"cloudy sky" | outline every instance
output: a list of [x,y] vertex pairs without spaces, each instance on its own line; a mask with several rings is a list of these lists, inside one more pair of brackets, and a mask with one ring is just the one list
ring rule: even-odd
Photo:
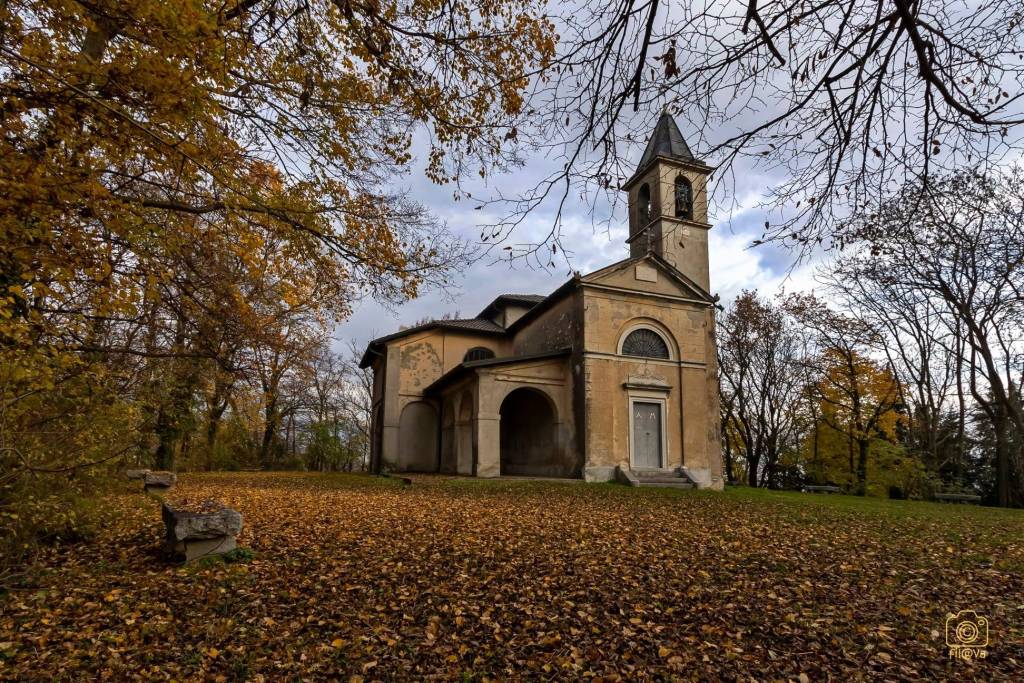
[[[720,187],[711,207],[710,262],[712,290],[727,301],[744,288],[755,288],[769,295],[779,290],[809,289],[813,284],[814,261],[796,264],[796,254],[774,245],[750,246],[762,231],[766,213],[758,206],[766,189],[779,179],[763,174],[753,167],[736,167],[727,187]],[[563,262],[549,272],[532,268],[523,263],[497,263],[485,255],[458,279],[457,288],[447,292],[432,291],[394,310],[387,310],[372,301],[363,301],[348,320],[337,327],[334,334],[340,345],[354,339],[361,345],[376,337],[396,331],[402,325],[456,311],[462,317],[473,317],[500,293],[547,294],[569,278],[569,269]],[[572,250],[570,267],[584,274],[628,256],[626,215],[614,215],[606,222],[608,207],[599,207],[595,216],[586,204],[569,202],[564,209],[562,234],[565,247]],[[453,188],[437,187],[415,169],[405,180],[412,197],[429,207],[455,233],[473,241],[479,240],[479,223],[497,219],[499,215],[473,210],[473,203],[452,201]],[[528,159],[524,167],[491,181],[491,187],[473,188],[473,196],[488,196],[496,182],[502,184],[504,190],[531,186],[551,169],[549,159]],[[510,241],[516,243],[540,242],[552,227],[552,215],[546,209],[530,216]],[[686,121],[676,119],[685,137],[692,141],[697,137]],[[638,161],[643,149],[638,146],[633,153]],[[723,201],[726,192],[737,200]],[[701,150],[694,149],[695,156],[701,157]],[[714,158],[704,159],[714,166]]]

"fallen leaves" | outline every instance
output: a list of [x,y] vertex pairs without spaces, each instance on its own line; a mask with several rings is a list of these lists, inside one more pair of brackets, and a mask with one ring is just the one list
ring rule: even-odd
[[[159,560],[160,512],[137,494],[111,499],[121,518],[91,544],[50,550],[37,588],[0,597],[0,678],[150,678],[387,680],[432,677],[447,679],[718,679],[814,681],[863,677],[996,680],[1014,678],[1023,661],[1024,611],[1017,596],[1024,593],[1021,513],[905,504],[898,515],[834,501],[732,491],[724,494],[516,482],[471,482],[421,478],[410,488],[358,477],[282,474],[183,476],[180,492],[196,500],[217,498],[246,515],[240,543],[256,551],[250,563],[170,566]],[[988,659],[967,664],[949,661],[942,636],[946,612],[969,607],[991,618],[993,643]]]

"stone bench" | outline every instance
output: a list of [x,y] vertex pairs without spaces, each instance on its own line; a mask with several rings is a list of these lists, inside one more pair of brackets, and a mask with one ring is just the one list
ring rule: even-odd
[[808,485],[803,487],[804,492],[827,493],[841,493],[842,489],[838,486],[820,485]]
[[950,493],[938,493],[934,495],[934,499],[939,502],[949,502],[970,503],[977,504],[981,502],[981,496],[972,494]]
[[183,556],[186,562],[208,556],[221,555],[237,548],[236,537],[242,529],[242,514],[216,501],[205,501],[196,506],[185,503],[176,503],[174,507],[165,502],[162,507],[162,516],[166,532],[166,553],[175,557]]
[[143,476],[144,488],[147,493],[151,492],[160,493],[166,492],[169,489],[176,483],[176,474],[172,472],[165,472],[159,471],[157,472],[148,472]]
[[144,480],[146,476],[152,472],[148,469],[129,469],[125,471],[125,477],[130,480]]

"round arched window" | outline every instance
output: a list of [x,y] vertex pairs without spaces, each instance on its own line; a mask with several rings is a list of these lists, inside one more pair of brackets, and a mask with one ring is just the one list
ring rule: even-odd
[[622,351],[623,355],[664,359],[669,359],[670,355],[667,343],[661,336],[652,330],[644,328],[640,328],[629,333],[623,342]]
[[485,347],[474,347],[467,351],[463,359],[463,362],[468,362],[484,360],[496,357],[493,351]]

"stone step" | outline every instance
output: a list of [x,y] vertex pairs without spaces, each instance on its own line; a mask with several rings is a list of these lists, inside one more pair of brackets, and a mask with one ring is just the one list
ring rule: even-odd
[[680,476],[662,476],[658,477],[638,477],[638,481],[642,484],[692,484],[692,482],[687,478]]
[[678,470],[673,468],[635,468],[630,470],[634,475],[640,478],[650,477],[680,476]]
[[655,487],[681,489],[693,489],[695,484],[679,479],[677,479],[671,482],[665,481],[639,480],[638,487]]

